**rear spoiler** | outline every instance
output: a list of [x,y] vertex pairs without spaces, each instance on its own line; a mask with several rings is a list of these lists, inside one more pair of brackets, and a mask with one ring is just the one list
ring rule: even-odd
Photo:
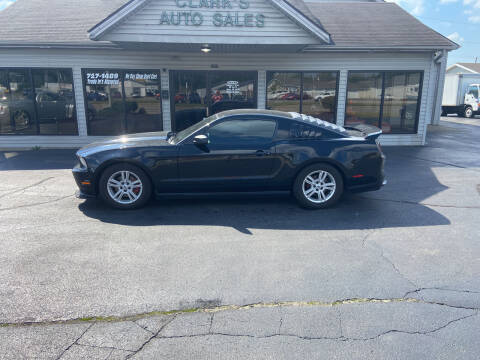
[[371,140],[373,141],[377,139],[382,133],[382,130],[379,128],[371,125],[363,124],[356,124],[358,125],[345,126],[343,127],[347,130],[352,130],[361,132],[363,137],[367,140]]

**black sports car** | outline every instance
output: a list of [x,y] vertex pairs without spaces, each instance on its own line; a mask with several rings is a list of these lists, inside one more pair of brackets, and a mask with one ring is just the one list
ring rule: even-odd
[[209,117],[178,133],[161,132],[126,135],[106,141],[91,144],[77,151],[78,163],[72,171],[80,189],[79,198],[99,196],[107,203],[118,208],[136,208],[145,204],[153,193],[157,196],[170,194],[216,193],[291,192],[302,206],[309,208],[325,208],[337,202],[345,190],[356,192],[378,190],[384,183],[384,157],[377,139],[382,130],[368,125],[358,125],[344,128],[306,115],[268,110],[248,110],[243,109],[222,112]]

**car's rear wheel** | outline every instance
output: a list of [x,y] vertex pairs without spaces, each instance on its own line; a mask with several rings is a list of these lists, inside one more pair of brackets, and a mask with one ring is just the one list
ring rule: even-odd
[[132,209],[141,207],[145,205],[151,197],[152,187],[150,180],[143,170],[136,166],[125,163],[119,163],[109,167],[102,173],[99,184],[99,192],[101,197],[108,205],[122,209]]
[[314,209],[327,208],[332,206],[338,202],[343,192],[343,178],[337,169],[327,164],[314,164],[304,169],[298,174],[293,187],[293,194],[300,205],[305,208]]

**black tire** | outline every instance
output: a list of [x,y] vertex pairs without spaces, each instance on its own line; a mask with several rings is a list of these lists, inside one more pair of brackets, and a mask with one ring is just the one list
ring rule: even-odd
[[[119,163],[111,166],[104,170],[100,178],[99,185],[99,194],[101,199],[108,205],[120,209],[134,209],[142,207],[150,200],[152,192],[152,185],[150,179],[143,170],[136,166],[126,163]],[[140,180],[141,186],[140,194],[135,201],[128,203],[122,203],[119,201],[132,201],[129,195],[126,192],[117,202],[110,194],[107,184],[112,175],[116,174],[123,171],[126,171],[130,173],[128,181],[133,181]],[[130,194],[135,196],[138,194],[131,194],[139,187],[130,187]]]
[[468,106],[467,106],[464,111],[463,113],[463,117],[468,118],[472,118],[473,116],[473,111],[472,107]]
[[448,113],[444,110],[442,110],[441,116],[444,117],[448,116]]
[[[318,163],[309,166],[302,170],[297,176],[294,182],[293,189],[293,194],[300,206],[309,209],[321,209],[330,207],[336,204],[340,199],[344,190],[343,178],[339,171],[333,166],[323,163]],[[314,200],[310,200],[304,193],[304,181],[309,175],[319,171],[323,171],[333,178],[335,185],[332,196],[327,190],[327,195],[328,199],[324,201],[319,198],[318,201],[322,201],[324,202],[315,202]],[[319,193],[317,197],[321,197]]]

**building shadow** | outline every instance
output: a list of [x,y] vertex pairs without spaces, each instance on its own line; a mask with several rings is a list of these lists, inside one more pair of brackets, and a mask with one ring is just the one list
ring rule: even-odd
[[15,151],[0,151],[0,171],[5,170],[45,170],[66,169],[70,169],[74,166],[75,158],[75,152],[78,150],[72,149],[41,149],[39,150]]

